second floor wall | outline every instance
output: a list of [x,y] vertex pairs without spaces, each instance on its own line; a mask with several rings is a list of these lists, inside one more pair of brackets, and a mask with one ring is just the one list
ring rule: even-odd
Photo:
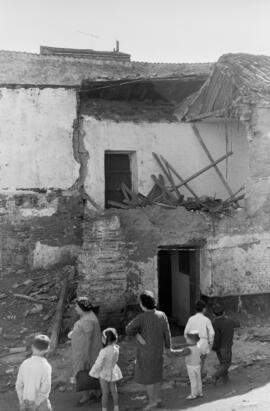
[[[85,188],[88,193],[102,208],[105,204],[106,184],[105,156],[116,155],[115,159],[117,162],[117,155],[127,155],[130,159],[130,177],[133,191],[147,195],[153,186],[152,174],[157,175],[162,172],[159,165],[153,157],[153,152],[163,156],[177,171],[184,180],[211,163],[193,131],[190,124],[182,123],[116,122],[108,120],[99,120],[89,116],[84,116],[82,124],[85,147],[89,154],[88,171],[85,182]],[[228,122],[228,148],[233,151],[233,155],[228,158],[227,165],[225,160],[218,165],[231,188],[234,193],[245,183],[248,175],[248,142],[246,136],[245,128],[238,122]],[[199,131],[208,149],[215,161],[226,153],[225,125],[223,121],[207,122],[197,124]],[[213,167],[189,183],[192,188],[199,197],[205,195],[225,199],[230,196]],[[182,186],[181,191],[186,197],[190,197],[189,192]],[[117,169],[119,179],[127,171]]]

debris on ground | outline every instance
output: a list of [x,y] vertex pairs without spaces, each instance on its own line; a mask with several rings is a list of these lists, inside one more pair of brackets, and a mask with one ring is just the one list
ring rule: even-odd
[[[70,266],[48,271],[38,270],[31,273],[16,273],[5,278],[2,282],[3,285],[0,296],[0,308],[1,312],[0,325],[0,391],[5,392],[14,386],[15,380],[19,365],[32,353],[30,348],[32,339],[38,333],[43,333],[51,335],[51,331],[54,324],[54,317],[59,297],[61,293],[64,281],[71,271],[74,272],[74,267]],[[74,290],[68,290],[66,297],[67,303],[73,298]]]

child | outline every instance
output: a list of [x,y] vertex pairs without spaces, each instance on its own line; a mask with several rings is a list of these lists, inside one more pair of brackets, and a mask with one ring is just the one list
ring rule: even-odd
[[185,360],[187,371],[189,378],[191,386],[191,394],[186,398],[189,400],[195,399],[195,398],[203,396],[202,390],[201,371],[201,365],[200,350],[197,344],[199,340],[199,335],[198,331],[190,331],[186,336],[186,341],[188,346],[182,349],[178,350],[171,350],[172,353],[181,354],[179,355],[185,356]]
[[201,374],[203,375],[204,366],[207,356],[210,352],[212,347],[213,342],[215,333],[212,324],[210,320],[206,315],[206,306],[205,302],[200,300],[196,303],[195,307],[196,311],[196,314],[190,317],[186,325],[184,332],[184,336],[186,337],[188,333],[192,330],[197,330],[199,334],[200,339],[198,343],[200,349],[201,355]]
[[117,364],[119,356],[119,347],[120,346],[116,345],[118,338],[116,330],[113,328],[108,328],[103,331],[102,340],[104,347],[100,352],[96,361],[94,365],[90,371],[89,375],[95,378],[99,378],[102,392],[102,411],[106,411],[108,404],[108,398],[110,391],[113,398],[114,407],[114,411],[119,411],[118,399],[118,395],[116,382],[122,379],[122,374],[120,369]]
[[49,395],[51,388],[51,367],[47,360],[44,357],[49,348],[50,340],[48,336],[44,335],[39,335],[34,338],[32,345],[32,356],[24,361],[19,368],[16,384],[16,389],[20,405],[20,411],[51,411],[52,409],[49,399]]
[[231,364],[232,358],[232,347],[233,343],[234,329],[237,325],[235,321],[226,316],[225,315],[223,307],[216,305],[213,310],[215,315],[215,319],[213,323],[214,328],[215,332],[215,336],[212,350],[215,351],[219,361],[220,365],[217,370],[211,378],[212,382],[215,383],[222,377],[223,382],[228,382],[228,371]]

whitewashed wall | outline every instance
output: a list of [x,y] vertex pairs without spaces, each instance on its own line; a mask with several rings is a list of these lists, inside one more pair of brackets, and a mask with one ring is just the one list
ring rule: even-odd
[[70,187],[78,177],[79,165],[74,159],[72,142],[73,128],[73,122],[76,117],[76,90],[61,88],[20,88],[16,89],[1,88],[0,93],[0,189],[29,188],[58,188],[65,189]]
[[[138,191],[146,195],[153,185],[151,174],[159,174],[161,170],[152,156],[153,151],[164,156],[175,168],[184,179],[188,177],[209,164],[209,160],[193,132],[190,124],[178,123],[143,123],[137,124],[130,122],[117,123],[109,120],[99,121],[92,117],[85,116],[83,120],[84,141],[86,149],[90,156],[88,163],[88,173],[85,184],[86,191],[100,206],[104,208],[104,154],[105,150],[126,151],[136,151],[136,155],[138,182]],[[230,123],[229,128],[229,135],[233,137],[232,149],[235,154],[228,159],[228,181],[233,191],[237,191],[246,180],[248,173],[248,144],[244,128],[237,123]],[[218,159],[226,152],[224,123],[220,122],[199,123],[199,129],[206,144],[214,159]],[[191,182],[190,185],[198,195],[209,195],[225,199],[229,195],[213,168]],[[219,164],[221,170],[225,176],[225,161]],[[182,193],[189,196],[191,195],[183,188]]]

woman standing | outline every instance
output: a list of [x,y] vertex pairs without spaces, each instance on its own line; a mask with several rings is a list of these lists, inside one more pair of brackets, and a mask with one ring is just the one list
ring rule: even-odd
[[[83,371],[85,370],[89,372],[95,362],[102,347],[102,337],[99,323],[97,318],[93,311],[93,307],[89,300],[85,297],[81,297],[76,300],[76,305],[75,309],[80,318],[74,325],[73,330],[67,335],[71,339],[72,353],[73,375],[76,382],[76,377],[79,371]],[[89,400],[93,396],[100,398],[100,389],[97,385],[97,380],[93,379],[93,385],[89,387],[89,391],[84,391],[82,396],[79,401],[79,405],[83,404]]]
[[144,291],[139,298],[140,306],[144,313],[137,315],[134,320],[130,322],[126,328],[127,335],[134,336],[138,341],[136,358],[135,377],[135,381],[146,386],[148,397],[148,404],[145,410],[149,410],[161,404],[161,400],[159,396],[160,385],[162,381],[163,373],[163,358],[164,348],[171,350],[171,336],[168,321],[165,313],[157,310],[154,296],[152,292],[148,291]]

